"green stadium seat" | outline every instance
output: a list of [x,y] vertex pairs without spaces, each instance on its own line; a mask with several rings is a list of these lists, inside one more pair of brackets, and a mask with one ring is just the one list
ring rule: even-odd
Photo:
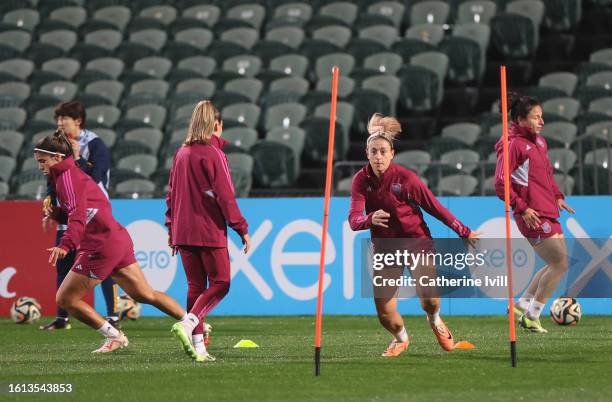
[[288,187],[294,183],[298,176],[295,169],[296,163],[295,161],[296,157],[292,148],[287,145],[274,141],[259,140],[251,149],[250,152],[254,159],[253,174],[255,182],[260,186],[270,188]]
[[318,10],[318,13],[323,16],[328,16],[336,18],[342,21],[350,26],[354,23],[357,17],[358,13],[358,6],[353,3],[345,1],[336,1],[323,6]]
[[199,73],[203,77],[208,77],[216,70],[217,64],[216,60],[213,58],[205,56],[195,56],[191,57],[185,58],[178,62],[177,67],[184,70],[190,70]]
[[269,69],[273,71],[277,71],[289,75],[297,77],[304,77],[308,70],[309,62],[307,58],[301,55],[297,54],[287,54],[272,59],[269,64]]
[[[248,152],[250,149],[256,142],[258,138],[258,134],[256,130],[252,128],[244,127],[237,127],[233,128],[225,129],[223,131],[222,137],[227,140],[230,144],[234,146],[242,149]],[[180,139],[184,139],[185,135],[183,133]]]
[[364,39],[369,39],[380,43],[388,49],[395,43],[398,38],[398,33],[397,29],[393,26],[383,25],[376,25],[358,30],[358,37]]
[[473,23],[477,24],[488,25],[497,12],[497,5],[494,1],[484,0],[477,0],[473,1],[468,1],[460,3],[458,7],[456,22],[458,24],[469,24]]
[[227,160],[235,192],[235,196],[238,198],[244,198],[248,197],[252,186],[254,161],[251,155],[243,153],[229,153],[227,156]]
[[410,12],[410,26],[427,23],[430,24],[437,24],[441,25],[446,23],[449,17],[450,11],[450,7],[448,3],[441,1],[423,1],[412,5]]
[[428,169],[431,162],[431,156],[428,152],[420,150],[409,150],[396,153],[393,160],[394,162],[414,171],[421,175]]
[[418,40],[437,46],[441,42],[444,37],[444,29],[442,25],[430,24],[419,24],[410,27],[406,30],[405,34],[405,38]]

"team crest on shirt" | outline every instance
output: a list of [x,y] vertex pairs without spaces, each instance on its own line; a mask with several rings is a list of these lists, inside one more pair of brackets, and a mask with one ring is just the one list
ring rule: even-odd
[[542,231],[547,234],[551,232],[551,226],[549,222],[544,222],[541,226]]
[[392,183],[390,187],[391,192],[399,196],[401,193],[401,183]]

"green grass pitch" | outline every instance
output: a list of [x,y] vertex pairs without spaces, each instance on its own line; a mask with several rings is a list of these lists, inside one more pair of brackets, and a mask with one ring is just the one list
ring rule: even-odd
[[[0,320],[0,382],[36,382],[74,383],[75,391],[71,396],[0,395],[0,400],[169,401],[205,400],[216,401],[256,400],[299,401],[303,400],[424,401],[552,401],[610,401],[612,391],[612,317],[586,316],[577,327],[559,327],[546,318],[542,321],[550,332],[543,335],[517,332],[518,368],[510,368],[506,317],[445,317],[457,340],[468,339],[476,345],[476,350],[444,352],[437,344],[424,316],[405,318],[411,338],[411,347],[398,358],[384,359],[379,356],[391,338],[374,317],[328,316],[323,320],[322,375],[314,378],[313,356],[314,319],[310,317],[211,317],[210,322],[214,327],[213,338],[209,351],[219,359],[215,363],[197,364],[187,358],[169,332],[172,320],[164,318],[146,318],[123,324],[130,341],[129,348],[108,355],[94,356],[89,353],[101,343],[101,335],[79,323],[73,323],[73,330],[48,333],[38,330],[38,325],[16,325],[6,319]],[[241,339],[252,339],[261,346],[257,349],[234,349],[233,345]]]

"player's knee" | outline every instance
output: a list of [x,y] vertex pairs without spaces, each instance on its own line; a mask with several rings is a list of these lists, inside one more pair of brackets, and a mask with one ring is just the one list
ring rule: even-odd
[[71,301],[72,299],[66,295],[58,292],[56,295],[56,304],[60,307],[64,309],[67,309],[71,307],[72,303]]
[[554,264],[554,268],[558,273],[559,274],[564,274],[568,272],[568,262],[567,258],[562,258],[561,260]]
[[216,283],[218,290],[220,296],[224,296],[229,292],[230,286],[230,282],[228,281],[220,281]]
[[422,298],[421,301],[421,305],[422,309],[428,312],[431,310],[435,311],[438,308],[439,304],[439,300],[435,298]]
[[137,292],[133,295],[131,295],[134,300],[140,303],[148,304],[152,304],[155,302],[156,298],[155,292],[152,288],[147,290],[142,290]]

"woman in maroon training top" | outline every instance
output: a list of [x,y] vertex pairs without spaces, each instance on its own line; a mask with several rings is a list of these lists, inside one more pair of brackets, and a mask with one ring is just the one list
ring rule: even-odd
[[[539,320],[541,312],[547,300],[551,295],[568,269],[567,253],[562,228],[558,221],[559,211],[564,209],[571,213],[575,212],[566,202],[554,179],[553,170],[547,155],[547,142],[540,134],[544,124],[541,105],[537,100],[511,92],[508,96],[508,105],[510,117],[509,138],[510,202],[518,229],[529,241],[536,252],[547,264],[544,268],[537,272],[526,291],[516,304],[514,312],[523,328],[538,333],[546,333]],[[495,177],[495,189],[498,196],[504,200],[503,145],[501,138],[496,145],[498,160]]]
[[128,346],[128,340],[122,331],[117,330],[88,304],[82,300],[87,292],[110,276],[122,287],[125,292],[137,301],[153,305],[174,318],[186,321],[197,319],[189,316],[172,298],[151,288],[135,259],[132,240],[126,229],[117,222],[112,215],[111,205],[106,195],[92,178],[82,171],[75,162],[71,142],[60,132],[42,139],[37,143],[34,152],[40,170],[50,178],[57,196],[59,207],[51,209],[51,217],[61,223],[68,223],[68,227],[57,246],[47,250],[51,253],[49,262],[54,266],[72,250],[76,250],[75,263],[57,291],[57,304],[84,323],[97,330],[106,338],[102,346],[92,353],[106,353]]
[[[166,224],[169,231],[169,246],[178,248],[186,274],[188,283],[187,308],[203,322],[208,313],[220,302],[229,291],[230,283],[230,263],[227,245],[227,224],[239,234],[245,246],[244,253],[248,252],[250,241],[248,226],[237,205],[226,157],[221,148],[227,142],[220,138],[222,131],[221,115],[210,101],[200,101],[194,110],[187,137],[184,143],[175,154],[169,180],[169,190],[167,196]],[[205,349],[202,324],[195,327],[176,325],[177,335],[192,340],[196,353],[192,357],[198,361],[213,361],[214,359]]]
[[[366,145],[366,155],[369,163],[353,177],[349,221],[352,230],[370,229],[375,252],[392,252],[393,241],[379,239],[418,239],[420,252],[421,246],[430,247],[431,236],[420,208],[437,218],[457,233],[468,244],[474,246],[479,233],[472,231],[453,216],[446,208],[441,205],[427,187],[414,172],[391,162],[394,155],[393,141],[401,131],[401,127],[397,119],[376,114],[370,120],[368,126],[369,135]],[[409,346],[409,340],[402,318],[397,309],[397,287],[388,287],[380,294],[373,294],[378,317],[382,325],[393,335],[394,339],[381,356],[388,357],[398,356]],[[435,289],[425,289],[417,286],[417,293],[432,329],[441,347],[447,351],[453,350],[455,345],[452,334],[439,315],[440,301]],[[418,278],[424,275],[435,276],[435,267],[423,264],[418,267],[410,267],[412,271],[411,275],[419,283]],[[386,275],[396,279],[401,276],[405,266],[398,266],[388,270]]]

